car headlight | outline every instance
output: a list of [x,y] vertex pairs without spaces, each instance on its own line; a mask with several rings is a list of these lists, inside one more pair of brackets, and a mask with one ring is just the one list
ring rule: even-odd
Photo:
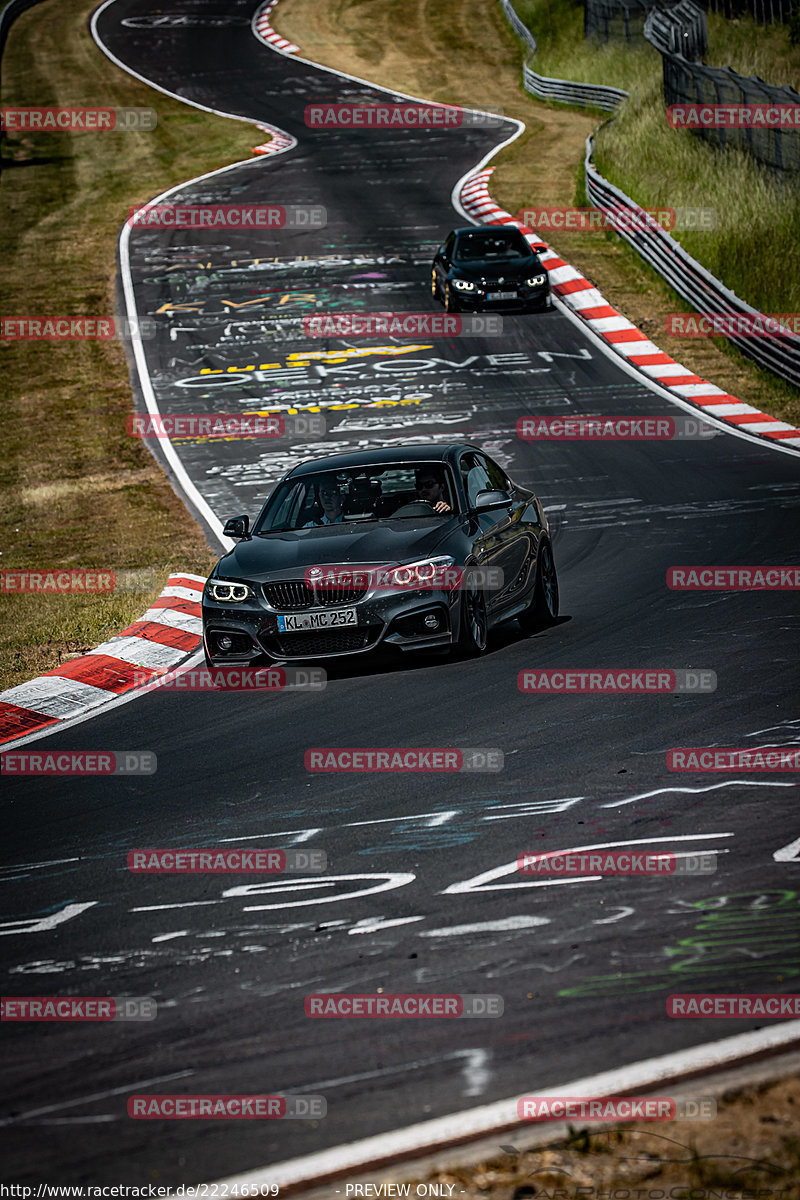
[[452,279],[453,286],[458,290],[465,291],[472,291],[476,290],[476,285],[468,280],[458,279]]
[[225,580],[209,579],[206,585],[206,592],[213,600],[226,603],[240,603],[253,598],[255,594],[252,588],[245,583]]
[[530,287],[537,287],[541,286],[545,283],[547,278],[546,274],[541,274],[528,278],[526,281],[526,285]]
[[454,565],[456,560],[451,556],[438,556],[434,558],[414,562],[395,567],[380,568],[372,570],[371,591],[391,590],[403,591],[436,590],[451,591],[460,586],[463,571]]

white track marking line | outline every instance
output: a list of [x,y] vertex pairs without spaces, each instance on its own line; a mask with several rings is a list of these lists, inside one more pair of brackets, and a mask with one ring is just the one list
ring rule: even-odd
[[443,927],[432,930],[421,931],[418,936],[428,938],[448,937],[474,933],[503,932],[542,926],[551,923],[551,918],[524,915],[470,924]]
[[[503,1129],[527,1128],[529,1123],[518,1120],[516,1096],[333,1148],[321,1152],[274,1164],[214,1182],[221,1184],[253,1187],[273,1184],[283,1187],[320,1180],[328,1182],[335,1176],[355,1173],[367,1167],[378,1169],[382,1163],[447,1147]],[[800,1040],[800,1021],[789,1021],[776,1026],[734,1036],[712,1043],[653,1058],[547,1089],[549,1095],[600,1097],[649,1088],[680,1078],[691,1071],[716,1069],[736,1062],[745,1056],[786,1047]]]
[[185,1070],[180,1072],[138,1081],[130,1084],[47,1106],[25,1111],[10,1118],[0,1120],[0,1127],[12,1125],[30,1118],[54,1112],[62,1109],[90,1103],[113,1096],[123,1094],[156,1084],[188,1077],[194,1074],[194,1070]]
[[[545,851],[551,855],[561,855],[574,854],[615,847],[664,843],[710,840],[735,836],[733,832],[717,832],[719,833],[664,836],[656,836],[648,838],[627,839],[562,849],[562,848]],[[477,875],[468,880],[453,884],[442,891],[441,895],[469,893],[479,890],[482,886],[506,875],[511,874],[518,870],[518,858],[510,862]],[[532,881],[526,880],[507,884],[495,884],[485,890],[510,890],[527,888],[551,881]],[[557,880],[558,883],[581,882],[606,878],[602,875]]]
[[800,837],[796,840],[774,852],[773,857],[774,861],[779,862],[796,862],[800,860]]
[[658,788],[623,800],[599,805],[603,808],[619,808],[643,799],[651,798],[657,795],[673,793],[690,794],[698,794],[731,786],[790,787],[797,787],[796,783],[787,781],[749,780],[734,779],[722,781],[708,785],[695,787],[687,786],[670,786]]

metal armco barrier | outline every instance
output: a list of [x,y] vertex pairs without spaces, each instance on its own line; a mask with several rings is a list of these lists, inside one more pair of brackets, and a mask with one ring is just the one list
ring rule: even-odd
[[[523,84],[526,90],[540,100],[557,102],[583,107],[594,107],[609,111],[615,110],[628,95],[627,91],[602,85],[596,85],[546,77],[536,74],[526,62],[523,67]],[[511,0],[499,0],[510,25],[529,48],[529,56],[536,52],[537,44],[534,35],[523,23],[514,9]]]
[[549,100],[584,107],[594,107],[609,111],[615,110],[630,94],[624,90],[602,85],[583,84],[540,76],[533,72],[526,64],[523,68],[523,82],[526,90],[541,100]]
[[[673,289],[701,314],[726,313],[756,317],[762,315],[728,289],[689,254],[662,229],[649,227],[633,229],[621,228],[617,231],[670,285]],[[800,386],[800,337],[793,335],[778,337],[740,337],[728,335],[728,340],[737,346],[747,357],[796,386]],[[602,177],[593,165],[592,158],[594,139],[591,135],[586,142],[585,175],[587,197],[591,204],[604,209],[624,208],[640,214],[644,211],[630,198]]]

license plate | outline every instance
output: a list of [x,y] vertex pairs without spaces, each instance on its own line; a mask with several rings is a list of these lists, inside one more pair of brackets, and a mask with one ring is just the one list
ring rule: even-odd
[[354,607],[349,609],[306,613],[282,615],[277,616],[279,632],[289,632],[332,628],[336,627],[357,625],[357,611]]
[[501,292],[489,293],[487,298],[491,301],[497,301],[517,299],[517,291],[503,291]]

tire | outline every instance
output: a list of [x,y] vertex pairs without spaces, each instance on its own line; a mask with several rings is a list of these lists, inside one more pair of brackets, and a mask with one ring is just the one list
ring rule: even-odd
[[454,313],[458,311],[456,301],[452,293],[449,282],[445,284],[444,303],[445,312]]
[[488,619],[485,594],[477,585],[466,571],[466,577],[462,592],[458,646],[458,653],[465,657],[476,657],[485,653],[488,645]]
[[558,617],[559,609],[559,593],[556,569],[549,541],[544,541],[541,545],[538,556],[536,579],[533,598],[528,609],[519,616],[519,623],[526,633],[555,624]]
[[431,285],[431,294],[434,301],[440,301],[438,283],[435,267],[433,270],[432,268]]

